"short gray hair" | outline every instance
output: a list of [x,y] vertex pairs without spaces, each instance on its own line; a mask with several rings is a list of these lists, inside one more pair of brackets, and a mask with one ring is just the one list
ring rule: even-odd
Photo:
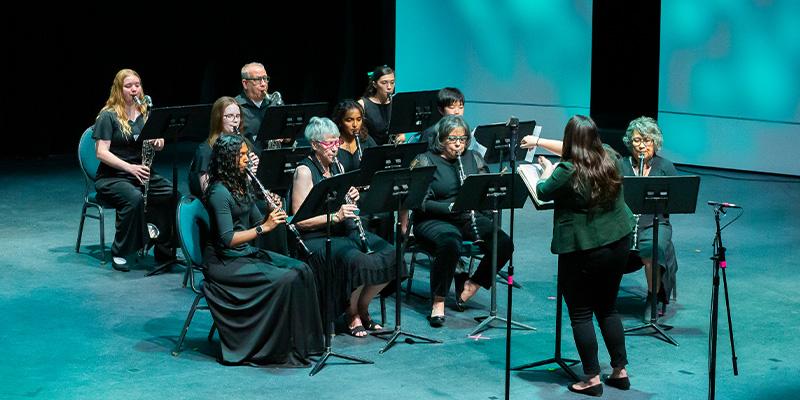
[[338,138],[340,135],[338,128],[334,122],[328,118],[312,117],[305,129],[304,134],[305,137],[309,142],[314,141],[324,141],[326,135],[331,135]]
[[434,128],[437,134],[437,139],[434,144],[435,150],[439,152],[443,151],[445,142],[446,142],[447,138],[454,129],[463,128],[465,132],[465,134],[468,138],[464,148],[469,148],[470,143],[472,138],[470,128],[469,126],[462,116],[454,115],[447,115],[438,121]]
[[655,119],[645,116],[641,116],[631,121],[628,126],[623,141],[624,143],[633,154],[632,140],[634,132],[638,132],[642,137],[646,139],[648,138],[653,140],[654,148],[654,153],[659,152],[663,145],[663,136],[660,128]]
[[251,78],[249,75],[249,68],[257,66],[263,68],[266,72],[266,69],[263,64],[256,62],[252,62],[247,64],[246,64],[242,67],[241,72],[241,79],[244,79]]

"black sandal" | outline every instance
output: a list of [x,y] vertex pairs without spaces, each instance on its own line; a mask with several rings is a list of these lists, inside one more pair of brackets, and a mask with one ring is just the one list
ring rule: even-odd
[[362,318],[362,323],[364,328],[368,331],[376,331],[383,330],[383,327],[380,327],[380,325],[376,323],[370,318],[366,318]]
[[366,328],[362,325],[358,325],[350,329],[349,334],[354,337],[359,338],[364,338],[368,336],[369,335],[358,336],[360,335],[357,334],[362,332],[366,333]]

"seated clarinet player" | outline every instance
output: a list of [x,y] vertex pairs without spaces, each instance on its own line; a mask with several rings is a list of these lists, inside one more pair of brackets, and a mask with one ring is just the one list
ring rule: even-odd
[[[138,139],[149,114],[149,96],[145,96],[139,75],[130,68],[118,71],[113,82],[108,100],[97,116],[93,133],[96,145],[96,155],[100,163],[95,184],[98,196],[117,210],[116,231],[112,248],[112,265],[115,270],[129,272],[127,257],[141,250],[152,240],[156,241],[154,252],[156,262],[164,262],[173,258],[173,249],[177,243],[174,236],[175,206],[171,182],[150,169],[153,151],[161,151],[164,147],[164,139],[154,139],[145,144]],[[143,162],[143,150],[149,159]]]
[[[218,139],[223,135],[231,135],[242,134],[244,127],[244,121],[241,107],[234,98],[223,96],[215,101],[211,111],[209,136],[205,141],[199,144],[191,163],[188,180],[191,193],[201,199],[208,186],[208,171],[213,147]],[[287,237],[285,225],[280,225],[273,230],[259,237],[257,241],[259,247],[288,256]],[[242,135],[249,151],[248,155],[250,164],[249,169],[256,173],[259,166],[259,158],[256,154],[256,148],[246,136]],[[264,199],[258,199],[256,203],[262,213],[266,213],[268,207]]]
[[[433,257],[430,282],[433,300],[431,313],[428,317],[431,327],[442,327],[445,321],[444,306],[445,298],[454,279],[455,270],[459,260],[463,240],[473,240],[485,254],[491,254],[492,244],[492,220],[481,212],[453,211],[452,207],[465,177],[469,175],[489,172],[485,162],[477,152],[468,149],[471,139],[469,127],[462,117],[457,115],[449,115],[442,118],[435,126],[437,134],[433,149],[419,155],[415,160],[420,167],[432,165],[436,167],[431,185],[420,209],[413,211],[413,232],[420,245],[429,248]],[[482,288],[490,289],[494,278],[491,274],[492,260],[487,256],[482,259],[473,275],[461,274],[456,275],[456,309],[463,312],[465,303]],[[506,232],[498,231],[497,264],[498,271],[508,262],[513,250],[513,244]]]
[[[297,223],[306,244],[313,254],[307,261],[315,271],[319,286],[327,285],[335,298],[322,300],[328,303],[327,315],[346,314],[348,332],[354,337],[365,337],[368,330],[379,330],[383,328],[371,320],[368,306],[376,294],[396,276],[395,250],[393,246],[370,232],[366,232],[355,223],[359,193],[352,186],[347,194],[353,204],[343,204],[330,216],[332,224],[332,246],[333,270],[328,272],[325,251],[327,215],[319,215]],[[340,144],[338,128],[329,118],[312,117],[304,132],[314,152],[300,162],[296,170],[292,188],[292,211],[296,213],[314,186],[323,180],[344,172],[337,160]],[[325,280],[325,276],[332,277],[330,281]]]
[[218,138],[212,152],[205,203],[210,215],[211,234],[203,256],[207,265],[203,290],[219,333],[222,351],[221,363],[287,367],[310,367],[309,355],[322,353],[324,339],[318,305],[317,291],[313,273],[306,263],[279,254],[254,247],[251,243],[258,237],[285,223],[286,214],[279,205],[264,218],[256,205],[252,186],[245,170],[249,163],[248,149],[241,136],[223,135]]

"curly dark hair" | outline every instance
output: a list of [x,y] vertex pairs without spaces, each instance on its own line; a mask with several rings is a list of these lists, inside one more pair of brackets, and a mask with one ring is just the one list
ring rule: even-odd
[[239,170],[239,155],[241,147],[244,142],[242,137],[237,135],[222,135],[217,140],[213,147],[209,171],[209,179],[206,196],[213,184],[220,181],[231,193],[235,200],[242,202],[248,202],[252,200],[252,197],[247,175]]
[[575,174],[572,179],[572,186],[575,191],[589,196],[589,205],[607,208],[611,206],[617,198],[621,190],[622,179],[616,168],[615,155],[607,152],[604,148],[599,136],[597,126],[591,118],[583,115],[575,115],[570,119],[565,128],[563,146],[562,160],[572,162],[575,167]]

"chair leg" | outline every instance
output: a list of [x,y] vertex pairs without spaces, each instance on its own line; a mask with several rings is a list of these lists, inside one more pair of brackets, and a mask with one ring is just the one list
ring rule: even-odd
[[217,326],[215,322],[212,322],[212,325],[209,332],[207,340],[210,342],[214,339],[213,338],[215,332],[217,328]]
[[187,332],[196,310],[199,302],[204,296],[201,292],[195,298],[189,312],[178,341],[175,347],[172,352],[172,356],[177,356],[180,354],[181,348]]
[[86,216],[87,204],[84,202],[82,209],[77,239],[76,241],[75,252],[79,254],[80,244],[81,242],[83,229]]

